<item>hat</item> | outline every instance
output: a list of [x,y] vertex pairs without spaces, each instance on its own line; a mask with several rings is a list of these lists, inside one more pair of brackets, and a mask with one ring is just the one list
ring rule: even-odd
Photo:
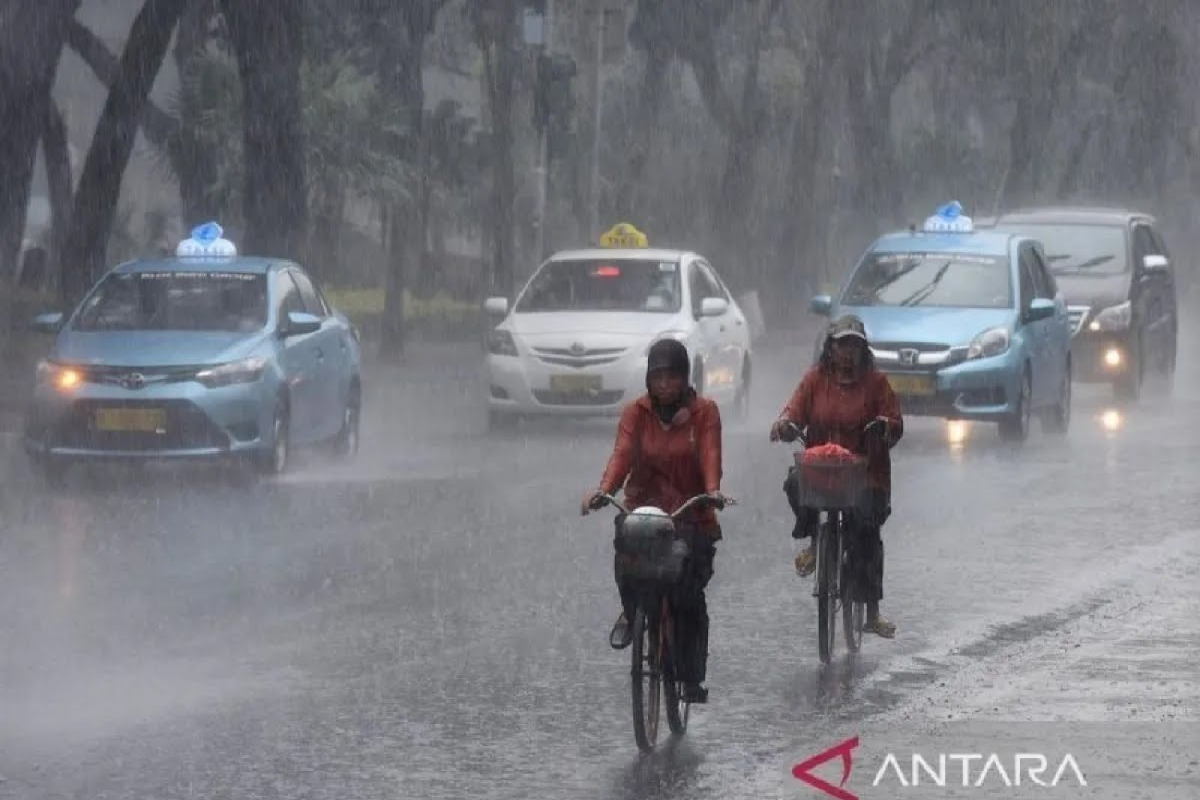
[[854,315],[844,315],[830,324],[828,331],[828,338],[835,340],[850,337],[857,337],[865,343],[868,341],[864,325],[860,318]]
[[659,370],[665,370],[681,376],[686,382],[690,376],[690,360],[686,347],[677,340],[668,338],[657,341],[649,349],[647,357],[647,381],[652,372]]

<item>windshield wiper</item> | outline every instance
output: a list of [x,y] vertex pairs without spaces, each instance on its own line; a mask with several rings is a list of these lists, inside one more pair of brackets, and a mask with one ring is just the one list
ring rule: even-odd
[[1115,256],[1111,254],[1107,254],[1093,257],[1078,264],[1064,267],[1054,271],[1060,273],[1083,271],[1109,262],[1114,260]]
[[912,306],[917,305],[935,291],[936,288],[947,272],[954,260],[948,260],[939,269],[933,278],[924,286],[920,288],[906,299],[897,304],[900,306]]

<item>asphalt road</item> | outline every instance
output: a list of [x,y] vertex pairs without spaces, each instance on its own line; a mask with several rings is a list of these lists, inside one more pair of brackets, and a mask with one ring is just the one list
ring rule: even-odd
[[[1164,750],[1163,738],[1122,724],[1200,722],[1200,535],[1200,422],[1200,373],[1193,357],[1199,337],[1188,327],[1173,395],[1117,410],[1101,387],[1079,387],[1071,435],[1002,446],[991,427],[970,428],[956,445],[941,422],[915,421],[896,452],[894,516],[888,525],[885,612],[900,628],[895,641],[868,638],[862,656],[820,668],[810,584],[791,573],[790,515],[780,489],[790,450],[767,442],[765,430],[799,375],[812,342],[761,349],[752,424],[726,427],[726,490],[742,502],[727,511],[711,589],[710,704],[694,711],[687,738],[651,757],[638,757],[629,720],[627,653],[614,653],[605,641],[617,608],[611,577],[611,525],[604,513],[581,520],[577,501],[597,480],[612,441],[612,422],[534,424],[499,435],[485,434],[477,347],[422,347],[405,368],[372,375],[365,451],[352,467],[332,467],[313,457],[289,478],[264,485],[236,472],[176,468],[75,473],[67,490],[48,495],[13,462],[0,498],[0,798],[696,798],[821,797],[788,772],[796,761],[855,733],[908,746],[934,742],[944,722],[1106,725],[1076,732],[1094,752],[1115,754],[1099,772],[1111,790],[1137,784],[1147,754]],[[1151,793],[1092,797],[1195,797],[1200,768],[1185,761]],[[1072,734],[1043,727],[1031,734],[1061,743]]]

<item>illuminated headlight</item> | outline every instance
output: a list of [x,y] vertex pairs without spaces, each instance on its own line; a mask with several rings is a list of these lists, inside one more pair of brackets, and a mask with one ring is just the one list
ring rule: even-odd
[[645,355],[649,355],[650,350],[656,342],[666,339],[672,339],[681,343],[685,343],[689,332],[678,330],[672,330],[663,332],[653,337],[646,347]]
[[208,388],[214,388],[231,385],[254,382],[260,378],[266,366],[266,360],[259,357],[252,357],[243,360],[201,370],[196,375],[196,380]]
[[996,356],[1004,353],[1010,348],[1010,333],[1006,327],[998,327],[983,331],[973,339],[968,348],[967,359],[976,359]]
[[1131,301],[1126,301],[1118,305],[1106,308],[1099,312],[1091,322],[1088,327],[1090,331],[1118,332],[1128,329],[1132,321],[1132,306]]
[[1121,365],[1122,361],[1122,355],[1120,350],[1115,348],[1110,348],[1105,353],[1105,363],[1111,367],[1116,367]]
[[510,356],[517,356],[518,353],[513,336],[509,331],[498,329],[494,329],[489,332],[487,342],[488,352],[493,355]]
[[49,384],[62,391],[70,391],[82,383],[83,375],[79,370],[44,360],[40,360],[37,365],[36,372],[36,379],[39,384]]

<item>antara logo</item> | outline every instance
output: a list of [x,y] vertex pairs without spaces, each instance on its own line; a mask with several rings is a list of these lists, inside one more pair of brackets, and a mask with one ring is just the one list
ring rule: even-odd
[[[877,787],[885,783],[905,788],[924,786],[977,788],[1003,786],[1007,788],[1027,786],[1056,787],[1065,782],[1083,787],[1089,785],[1076,759],[1070,753],[1055,761],[1040,753],[1019,753],[1007,758],[994,753],[942,753],[930,758],[916,752],[902,758],[889,751],[878,768],[871,785]],[[860,744],[859,737],[852,737],[796,765],[792,771],[793,776],[837,800],[860,800],[845,788],[853,770],[853,752]],[[836,758],[840,758],[842,769],[841,781],[836,786],[814,774],[816,768]],[[1051,772],[1051,763],[1058,764]]]

